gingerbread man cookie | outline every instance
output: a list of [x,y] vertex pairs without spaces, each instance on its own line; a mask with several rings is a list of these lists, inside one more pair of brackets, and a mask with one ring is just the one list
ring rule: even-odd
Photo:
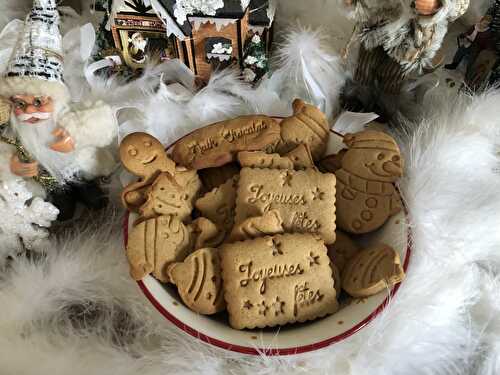
[[125,207],[132,211],[137,211],[139,207],[145,203],[147,198],[146,191],[154,179],[162,172],[166,172],[173,174],[175,170],[175,164],[166,154],[163,145],[154,137],[146,133],[137,132],[128,135],[122,140],[119,150],[120,158],[123,165],[126,170],[140,178],[140,180],[129,185],[125,188],[122,194],[122,201]]

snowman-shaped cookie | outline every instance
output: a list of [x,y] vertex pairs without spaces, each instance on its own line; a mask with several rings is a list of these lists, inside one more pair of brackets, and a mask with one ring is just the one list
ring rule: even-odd
[[355,134],[348,134],[344,136],[344,142],[348,147],[342,158],[341,164],[342,168],[335,172],[337,179],[336,205],[337,227],[345,231],[357,234],[368,233],[379,228],[392,216],[398,213],[402,206],[399,195],[393,184],[403,173],[403,162],[399,148],[393,138],[382,132],[370,130],[366,130]]

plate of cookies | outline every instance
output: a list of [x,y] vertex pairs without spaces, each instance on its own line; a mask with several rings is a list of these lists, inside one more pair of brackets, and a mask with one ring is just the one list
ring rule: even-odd
[[404,279],[411,252],[407,213],[395,184],[403,174],[404,165],[398,145],[390,135],[381,131],[369,130],[343,135],[331,131],[325,115],[314,106],[297,99],[293,104],[294,113],[290,117],[278,119],[262,115],[243,116],[203,127],[180,139],[165,150],[160,141],[145,133],[131,133],[120,144],[120,159],[131,177],[122,194],[122,202],[129,212],[125,224],[126,255],[130,266],[130,276],[136,280],[147,298],[164,317],[189,334],[210,344],[232,351],[248,354],[289,355],[316,350],[343,340],[361,329],[383,310]]

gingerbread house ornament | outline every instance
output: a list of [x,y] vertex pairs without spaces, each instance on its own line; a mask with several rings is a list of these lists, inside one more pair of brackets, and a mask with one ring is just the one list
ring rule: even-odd
[[[203,2],[184,0],[113,0],[111,25],[115,47],[121,51],[125,63],[133,69],[141,69],[153,55],[163,60],[178,58],[200,78],[207,81],[213,71],[235,64],[243,70],[251,70],[249,78],[253,79],[260,74],[251,73],[263,71],[272,41],[272,28],[275,11],[273,0],[214,0]],[[255,51],[256,46],[261,48],[261,54],[249,57],[248,50]]]

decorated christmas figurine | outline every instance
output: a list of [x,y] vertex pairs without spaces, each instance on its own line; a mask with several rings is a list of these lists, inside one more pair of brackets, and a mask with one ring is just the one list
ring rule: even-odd
[[[44,188],[48,200],[58,207],[60,212],[59,220],[72,218],[76,199],[91,208],[98,208],[105,202],[104,197],[97,184],[91,181],[100,176],[108,175],[114,167],[115,162],[112,156],[106,148],[115,140],[117,133],[116,121],[110,107],[101,102],[71,104],[69,91],[63,81],[63,56],[62,39],[59,29],[59,15],[55,0],[35,0],[31,11],[25,21],[24,31],[20,35],[0,84],[0,97],[11,102],[12,109],[9,123],[2,125],[0,140],[8,147],[2,146],[4,162],[11,174],[28,179],[33,179]],[[7,176],[0,177],[6,181]]]
[[351,18],[356,22],[355,31],[353,36],[358,37],[361,43],[358,62],[354,80],[358,84],[390,94],[398,94],[401,90],[405,81],[411,73],[421,74],[426,68],[434,68],[436,63],[436,54],[441,47],[443,40],[448,28],[448,24],[463,15],[468,8],[469,0],[342,0],[348,11]]
[[384,224],[388,218],[398,213],[402,207],[399,195],[393,184],[403,173],[403,163],[398,146],[392,137],[382,132],[370,130],[366,130],[362,132],[344,135],[344,142],[349,148],[342,154],[341,168],[335,172],[337,179],[336,207],[338,228],[351,233],[361,234],[376,230]]

